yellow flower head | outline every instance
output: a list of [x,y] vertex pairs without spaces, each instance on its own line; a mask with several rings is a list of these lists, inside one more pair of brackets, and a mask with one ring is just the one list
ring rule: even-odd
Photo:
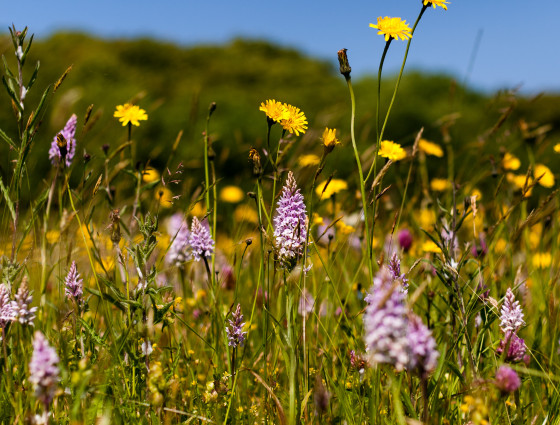
[[420,138],[418,148],[419,146],[420,151],[426,153],[424,154],[435,156],[440,158],[444,156],[444,153],[441,147],[437,144],[429,141],[425,139],[421,139]]
[[219,197],[221,201],[228,203],[237,203],[243,200],[246,194],[237,186],[230,185],[225,187],[221,189]]
[[422,249],[424,252],[435,253],[439,253],[442,251],[441,250],[436,243],[431,240],[426,240],[422,245]]
[[536,164],[535,167],[534,174],[535,178],[541,178],[538,182],[541,186],[549,188],[553,187],[555,183],[555,179],[553,174],[551,170],[546,166],[542,164]]
[[444,0],[423,0],[423,5],[426,6],[432,5],[434,9],[436,6],[440,6],[441,7],[445,10],[447,10],[447,4],[451,4]]
[[264,112],[269,120],[273,122],[279,122],[284,119],[288,118],[288,113],[286,109],[283,104],[273,99],[269,99],[261,103],[259,110]]
[[305,167],[317,165],[320,163],[320,159],[317,155],[313,154],[305,154],[307,155],[303,155],[298,158],[298,165],[301,167]]
[[552,258],[550,252],[538,252],[533,255],[532,262],[534,267],[537,268],[545,268],[550,266],[552,261]]
[[340,144],[340,142],[336,137],[336,129],[333,129],[325,128],[324,133],[323,131],[322,139],[324,147],[328,150],[328,152],[332,151],[337,144]]
[[155,195],[160,204],[163,208],[170,208],[173,204],[174,199],[171,190],[166,187],[163,187],[156,191]]
[[256,210],[249,205],[241,204],[235,209],[234,214],[234,219],[236,223],[247,222],[251,223],[258,224],[259,220],[258,219],[258,214]]
[[148,167],[142,173],[142,180],[146,183],[151,183],[155,181],[159,180],[160,176],[158,171],[154,168]]
[[369,26],[373,28],[378,29],[378,35],[385,35],[385,41],[389,41],[390,38],[406,40],[412,37],[411,28],[406,24],[406,20],[401,20],[401,18],[395,17],[394,18],[388,17],[383,18],[378,16],[376,25],[370,23]]
[[389,159],[393,161],[398,161],[403,159],[406,157],[406,153],[402,147],[398,144],[391,141],[381,141],[379,152],[379,156]]
[[284,104],[285,109],[287,114],[284,118],[280,120],[280,123],[284,129],[297,136],[299,136],[300,131],[303,135],[307,128],[308,123],[304,113],[298,108],[292,105]]
[[[319,196],[323,196],[323,198],[328,199],[334,194],[347,189],[348,186],[346,181],[339,179],[331,179],[325,190],[325,187],[328,181],[321,182],[316,188],[316,194]],[[323,192],[324,189],[324,194]]]
[[560,153],[560,143],[556,144],[555,144],[553,148],[556,153]]
[[114,113],[114,117],[119,118],[119,121],[122,122],[122,125],[125,126],[130,123],[133,125],[138,126],[140,125],[139,120],[148,120],[148,116],[145,110],[141,109],[136,105],[132,105],[127,103],[123,105],[118,105]]
[[449,188],[450,188],[451,185],[449,181],[445,179],[435,178],[431,180],[430,185],[431,190],[434,191],[440,192],[444,191]]
[[507,170],[512,170],[514,171],[520,168],[521,163],[519,159],[510,153],[506,152],[503,158],[502,162],[503,168]]

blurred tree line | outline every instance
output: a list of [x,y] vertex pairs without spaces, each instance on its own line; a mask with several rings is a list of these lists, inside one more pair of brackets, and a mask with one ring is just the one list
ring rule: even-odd
[[[264,114],[258,110],[260,103],[269,98],[293,104],[304,110],[309,122],[309,132],[291,147],[294,158],[301,153],[322,153],[319,139],[325,127],[336,128],[343,143],[335,162],[337,176],[343,178],[353,173],[355,165],[350,146],[350,102],[344,79],[333,65],[306,56],[295,50],[279,47],[264,41],[235,40],[226,45],[186,47],[148,39],[126,40],[105,40],[78,33],[58,33],[46,39],[34,41],[28,60],[28,68],[23,80],[28,79],[36,61],[40,61],[38,80],[26,99],[26,104],[36,105],[45,87],[55,82],[71,64],[72,69],[58,91],[49,97],[49,103],[29,164],[30,182],[45,177],[51,168],[47,153],[53,138],[73,113],[78,115],[78,147],[75,161],[80,161],[85,151],[102,164],[102,147],[105,143],[114,148],[126,140],[126,131],[113,116],[116,105],[132,101],[148,112],[149,119],[133,130],[133,138],[137,144],[137,158],[161,170],[167,162],[171,146],[182,129],[183,135],[177,157],[192,176],[201,175],[202,140],[209,103],[216,102],[217,107],[210,124],[210,135],[215,150],[219,177],[239,183],[250,176],[248,152],[251,147],[264,147],[267,126]],[[458,170],[463,162],[475,161],[488,174],[505,148],[524,158],[527,154],[525,145],[533,143],[532,149],[549,150],[560,129],[560,96],[547,95],[525,98],[506,91],[493,94],[478,93],[462,86],[449,76],[423,74],[406,69],[385,136],[410,148],[418,129],[425,127],[424,137],[441,144],[445,137],[453,145]],[[361,151],[365,153],[375,140],[376,77],[357,78],[354,84],[357,101],[356,133]],[[16,141],[17,133],[10,98],[1,89],[0,127]],[[4,179],[8,178],[11,158],[6,143],[0,146],[0,172]],[[12,68],[16,60],[9,37],[1,37],[0,50]],[[382,83],[382,107],[385,112],[393,90],[394,77],[388,76]],[[95,123],[85,135],[80,135],[86,109],[92,104]],[[531,131],[543,131],[544,124],[549,124],[535,148]],[[447,163],[430,159],[431,168],[445,167]],[[503,115],[506,125],[498,125]],[[272,138],[281,136],[277,128]],[[325,171],[335,170],[331,163]]]

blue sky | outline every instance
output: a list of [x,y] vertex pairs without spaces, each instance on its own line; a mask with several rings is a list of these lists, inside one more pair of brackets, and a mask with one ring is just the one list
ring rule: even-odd
[[[399,16],[413,24],[420,9],[420,0],[316,1],[307,0],[272,2],[264,0],[197,0],[134,0],[72,0],[3,0],[0,28],[5,28],[14,23],[18,29],[27,25],[32,33],[41,38],[59,30],[80,30],[108,38],[125,38],[148,36],[175,42],[184,45],[224,43],[236,37],[267,39],[282,45],[296,48],[310,55],[336,63],[336,52],[341,48],[347,48],[354,76],[376,73],[384,42],[368,24],[380,16]],[[523,0],[451,0],[448,11],[430,8],[420,23],[409,53],[408,67],[451,74],[478,89],[489,90],[518,87],[525,93],[536,93],[540,91],[560,91],[560,52],[557,26],[560,9],[560,0],[541,0],[534,3]],[[386,65],[387,71],[396,70],[400,66],[405,42],[392,43]],[[480,40],[471,72],[466,75],[478,36]]]

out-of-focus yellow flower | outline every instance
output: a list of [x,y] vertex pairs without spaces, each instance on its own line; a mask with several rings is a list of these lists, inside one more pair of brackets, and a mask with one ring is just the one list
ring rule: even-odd
[[529,235],[529,244],[531,249],[534,250],[539,246],[541,241],[543,228],[542,223],[539,222],[530,228]]
[[313,213],[313,217],[312,222],[313,225],[322,225],[324,224],[324,220],[319,214],[315,213]]
[[352,226],[347,224],[340,220],[336,223],[336,225],[337,229],[341,232],[340,233],[344,235],[348,235],[354,233],[356,229]]
[[[327,199],[331,197],[334,194],[347,189],[348,186],[346,181],[339,179],[331,179],[330,182],[327,180],[322,182],[317,185],[316,189],[316,193],[318,196],[322,196]],[[328,181],[328,185],[327,187],[327,183]]]
[[423,0],[423,5],[426,6],[433,6],[433,8],[436,8],[436,6],[440,6],[441,7],[445,10],[447,10],[447,4],[451,4],[445,0]]
[[125,103],[127,104],[122,105],[118,105],[114,113],[114,117],[118,118],[124,127],[125,126],[130,123],[133,125],[138,126],[140,125],[139,120],[148,120],[148,116],[145,110],[140,108],[136,105]]
[[421,228],[425,230],[431,230],[433,227],[436,221],[436,216],[434,210],[424,208],[420,210],[418,220]]
[[195,204],[190,211],[190,215],[194,217],[194,216],[198,217],[203,216],[206,214],[206,210],[204,207],[202,202],[199,202]]
[[425,241],[422,245],[422,251],[432,253],[439,253],[442,251],[441,250],[437,244],[430,239],[430,240]]
[[287,113],[287,114],[284,118],[280,120],[280,123],[284,129],[297,136],[301,133],[304,134],[306,131],[308,122],[305,115],[303,111],[296,107],[285,103],[284,107]]
[[501,238],[496,241],[496,242],[494,250],[496,253],[501,254],[505,252],[507,247],[507,242],[505,239]]
[[317,155],[313,154],[307,154],[305,155],[301,155],[298,159],[298,165],[301,167],[314,166],[319,164],[320,163],[320,159]]
[[540,178],[538,182],[541,186],[548,188],[553,187],[555,183],[555,179],[553,174],[551,170],[546,166],[542,164],[536,164],[535,166],[534,175],[535,179]]
[[446,190],[450,188],[451,184],[447,179],[433,178],[430,183],[430,187],[432,191],[441,192]]
[[243,200],[246,194],[237,186],[230,185],[225,187],[221,189],[219,197],[221,201],[229,203],[237,203]]
[[550,252],[542,252],[540,253],[536,253],[533,255],[532,262],[534,267],[539,268],[545,268],[550,266],[552,261],[552,258]]
[[442,148],[437,144],[429,141],[425,139],[421,138],[419,141],[418,149],[419,147],[420,151],[426,153],[424,154],[435,156],[440,158],[444,156],[444,153]]
[[333,129],[325,128],[322,137],[323,144],[327,152],[327,153],[332,151],[337,144],[340,144],[340,142],[336,137],[336,129]]
[[166,187],[161,187],[163,188],[158,189],[155,194],[156,198],[160,204],[163,208],[170,208],[173,204],[173,195],[171,191],[171,190]]
[[377,24],[370,23],[369,26],[378,30],[378,35],[384,35],[385,41],[389,41],[389,38],[399,39],[406,40],[412,37],[411,28],[406,24],[406,20],[402,20],[398,17],[377,17]]
[[504,156],[502,161],[502,165],[505,170],[510,170],[514,171],[519,169],[521,164],[520,160],[515,156],[512,154],[508,152],[506,152]]
[[481,200],[482,199],[482,195],[481,191],[477,188],[474,188],[471,192],[471,197],[476,197],[477,202]]
[[259,110],[265,112],[267,118],[273,122],[279,122],[284,119],[288,118],[288,113],[286,109],[283,104],[273,99],[269,99],[261,103]]
[[[510,173],[506,173],[506,180],[513,185],[516,189],[521,190],[525,187],[529,187],[533,182],[532,177],[524,175],[517,175]],[[530,196],[532,192],[532,188],[526,191],[526,196]]]
[[53,244],[59,240],[60,236],[60,231],[56,230],[50,230],[48,231],[47,232],[46,237],[49,244]]
[[560,143],[556,144],[555,144],[553,148],[556,153],[560,153]]
[[159,172],[156,169],[149,167],[142,172],[142,180],[146,183],[151,183],[155,181],[159,180],[160,176]]
[[399,144],[392,141],[385,140],[381,142],[378,154],[382,157],[387,158],[393,161],[398,161],[403,159],[406,157],[406,153],[403,148]]
[[245,204],[242,204],[237,207],[234,212],[234,217],[235,221],[239,223],[244,221],[249,223],[258,224],[258,214],[256,210],[250,206]]

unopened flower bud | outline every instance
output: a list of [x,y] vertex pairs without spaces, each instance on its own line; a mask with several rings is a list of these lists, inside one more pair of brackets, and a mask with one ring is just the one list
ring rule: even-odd
[[350,67],[347,55],[347,48],[346,50],[345,48],[338,51],[338,57],[340,68],[340,73],[345,76],[346,79],[350,78],[351,67]]

